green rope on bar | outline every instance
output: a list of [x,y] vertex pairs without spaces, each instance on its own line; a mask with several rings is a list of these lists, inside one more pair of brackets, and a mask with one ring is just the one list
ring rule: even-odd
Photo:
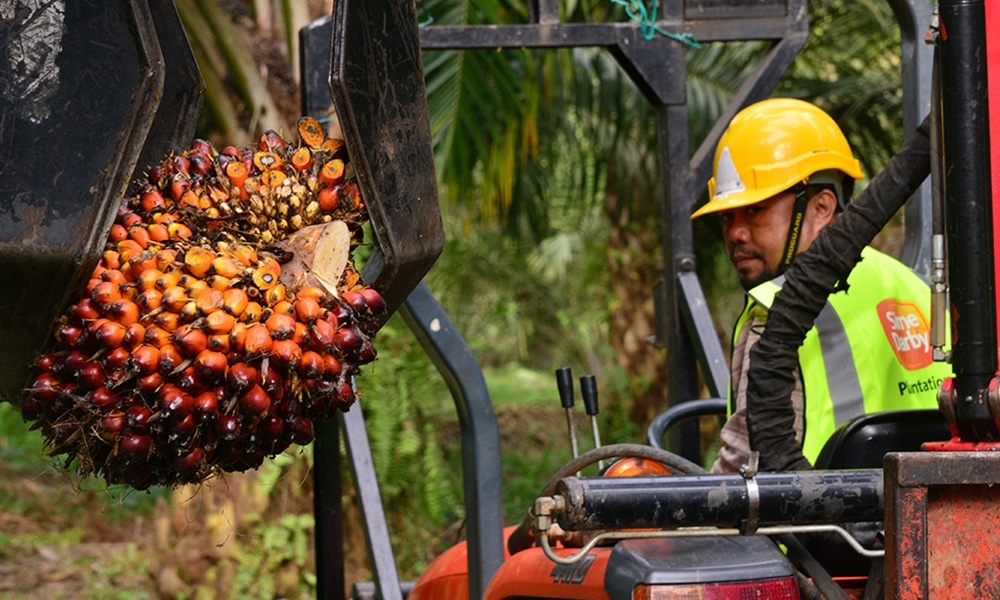
[[673,39],[693,48],[701,48],[700,44],[691,32],[679,33],[667,32],[656,25],[658,5],[658,0],[653,0],[652,9],[648,9],[644,2],[640,0],[610,0],[615,4],[623,6],[629,18],[640,23],[642,36],[647,40],[651,40],[657,34]]

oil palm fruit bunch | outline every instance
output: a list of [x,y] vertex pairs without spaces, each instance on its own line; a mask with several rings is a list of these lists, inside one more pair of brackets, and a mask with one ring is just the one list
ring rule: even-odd
[[362,284],[351,253],[361,243],[366,211],[342,141],[328,138],[318,122],[308,117],[298,123],[300,144],[289,144],[273,130],[264,134],[255,148],[226,147],[219,151],[199,139],[186,151],[172,153],[151,169],[119,207],[103,253],[86,286],[55,325],[51,345],[34,362],[33,379],[22,402],[22,415],[44,434],[51,455],[66,455],[66,466],[136,488],[198,482],[217,472],[250,470],[291,445],[313,441],[313,423],[349,408],[356,399],[354,383],[359,367],[375,359],[374,338],[385,305],[377,291]]

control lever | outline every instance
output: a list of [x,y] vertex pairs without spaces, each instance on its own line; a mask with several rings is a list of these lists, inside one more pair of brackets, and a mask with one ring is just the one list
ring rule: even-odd
[[579,454],[576,431],[572,413],[572,409],[574,404],[574,394],[572,374],[570,367],[562,367],[556,370],[556,378],[558,391],[562,405],[565,409],[570,439],[573,458],[577,458]]
[[[601,448],[601,443],[597,418],[598,412],[598,395],[595,375],[591,374],[580,378],[581,389],[585,410],[590,419],[595,444],[595,448]],[[599,470],[603,470],[603,459],[597,462]]]

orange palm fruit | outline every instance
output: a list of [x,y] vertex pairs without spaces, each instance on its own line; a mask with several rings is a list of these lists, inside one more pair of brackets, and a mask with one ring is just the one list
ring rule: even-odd
[[319,149],[323,144],[326,139],[326,131],[316,118],[306,116],[299,119],[297,126],[300,139],[308,147],[314,149]]
[[268,289],[278,284],[281,271],[279,263],[273,257],[265,257],[258,262],[257,268],[253,271],[252,280],[257,287],[263,290]]
[[214,251],[198,246],[193,246],[186,251],[184,257],[184,263],[186,271],[199,279],[205,278],[208,274],[216,255]]
[[249,298],[244,290],[240,288],[233,288],[231,287],[223,292],[223,309],[230,314],[237,317],[241,315],[246,309],[249,302]]

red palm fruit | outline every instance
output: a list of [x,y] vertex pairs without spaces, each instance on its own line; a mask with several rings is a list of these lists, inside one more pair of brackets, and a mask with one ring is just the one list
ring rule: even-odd
[[271,368],[262,374],[263,383],[261,385],[271,398],[273,402],[278,403],[283,400],[285,393],[285,379],[282,373],[277,369]]
[[61,388],[61,383],[59,379],[55,374],[49,372],[40,374],[34,379],[28,389],[32,396],[41,401],[46,402],[50,402],[55,400],[59,397]]
[[140,208],[147,213],[151,213],[163,209],[166,205],[162,194],[154,187],[149,187],[140,195]]
[[170,343],[167,343],[160,347],[159,372],[164,375],[167,376],[182,368],[187,360],[176,346]]
[[77,370],[77,382],[82,388],[92,390],[98,387],[106,385],[107,379],[107,375],[101,363],[97,361],[88,361]]
[[241,362],[233,365],[229,368],[226,379],[227,383],[231,389],[237,392],[245,390],[259,382],[259,373],[255,367]]
[[160,388],[164,385],[164,380],[161,374],[157,372],[139,377],[136,382],[136,388],[143,393],[151,395],[157,393]]
[[161,301],[163,305],[168,310],[172,312],[179,312],[184,305],[191,300],[188,296],[187,291],[182,287],[178,285],[174,285],[163,290]]
[[109,241],[116,243],[128,237],[128,230],[122,225],[118,223],[114,223],[110,229],[108,237]]
[[368,311],[367,303],[363,294],[358,290],[348,290],[341,293],[341,299],[348,303],[357,313],[364,313]]
[[324,164],[321,169],[319,175],[319,179],[320,183],[326,186],[336,186],[343,182],[345,175],[345,164],[343,160],[337,159],[331,159]]
[[125,428],[126,420],[123,411],[114,411],[102,417],[100,425],[100,436],[105,440],[109,442],[113,442],[121,435]]
[[334,396],[330,398],[336,406],[342,410],[347,410],[356,401],[356,394],[352,386],[346,381],[341,383],[338,389],[338,393]]
[[292,316],[282,313],[274,312],[265,320],[265,325],[271,336],[275,340],[282,340],[290,338],[295,333],[295,320]]
[[68,353],[63,359],[61,366],[59,370],[60,375],[67,375],[72,376],[83,367],[86,363],[91,361],[91,356],[87,353],[83,352],[77,348]]
[[138,321],[140,313],[140,309],[136,303],[130,300],[122,299],[109,304],[106,309],[106,314],[113,320],[126,327]]
[[268,395],[260,385],[255,384],[240,395],[239,402],[244,415],[253,418],[258,418],[263,416],[269,411],[271,404],[271,400]]
[[265,257],[259,261],[257,268],[255,268],[252,274],[252,280],[257,287],[262,290],[266,290],[278,284],[281,271],[279,263],[273,258],[269,257]]
[[322,355],[312,350],[305,350],[301,355],[297,369],[299,374],[304,378],[318,378],[324,373],[324,359]]
[[195,301],[196,306],[200,314],[207,315],[220,310],[223,306],[224,296],[223,292],[217,289],[209,288],[197,294]]
[[339,359],[332,354],[323,354],[323,376],[328,379],[333,379],[339,376],[342,370],[342,365]]
[[204,279],[208,274],[216,255],[214,251],[198,246],[193,246],[186,251],[184,257],[184,263],[186,271],[199,279]]
[[111,350],[104,355],[104,362],[107,368],[114,370],[118,370],[123,369],[128,359],[131,355],[130,351],[127,347],[123,346]]
[[259,432],[264,441],[272,443],[282,438],[285,428],[284,419],[274,414],[272,414],[262,420],[259,428]]
[[144,342],[148,344],[162,349],[166,345],[170,343],[172,332],[155,324],[146,327]]
[[302,356],[302,350],[300,346],[291,340],[285,339],[275,339],[273,343],[270,357],[272,364],[279,368],[287,370],[294,369],[298,364]]
[[305,445],[311,442],[314,438],[312,423],[310,419],[301,415],[297,415],[288,420],[288,424],[291,436],[291,441],[297,444]]
[[359,364],[367,364],[375,360],[377,353],[373,345],[369,341],[365,340],[362,344],[357,356],[357,360]]
[[197,473],[205,461],[205,452],[203,448],[199,447],[195,447],[188,452],[177,457],[174,464],[176,471],[181,474],[193,474]]
[[110,349],[116,348],[122,345],[125,337],[126,329],[122,324],[106,319],[99,319],[92,322],[91,326],[88,330],[94,338],[102,347]]
[[190,357],[194,357],[207,348],[207,336],[204,332],[190,324],[186,324],[178,327],[172,336],[173,342],[184,355]]
[[138,322],[130,324],[126,328],[126,332],[123,345],[131,350],[144,342],[146,327]]
[[118,405],[120,397],[103,385],[94,389],[91,393],[89,397],[90,404],[102,411],[110,409]]
[[135,297],[135,301],[141,310],[143,314],[147,314],[159,308],[162,301],[162,293],[158,290],[154,288],[150,288],[143,291]]
[[335,341],[336,333],[335,325],[326,320],[321,319],[312,324],[309,328],[309,347],[317,352],[329,354],[333,349]]
[[212,164],[208,156],[199,153],[190,155],[190,167],[193,174],[200,175],[205,175],[210,171]]
[[134,458],[143,457],[147,456],[152,445],[152,439],[149,434],[129,431],[122,434],[119,443],[119,449],[125,454]]
[[381,314],[385,308],[385,303],[383,298],[379,292],[373,288],[366,288],[361,288],[360,292],[364,297],[370,311],[375,314]]
[[327,315],[327,320],[329,321],[337,327],[348,325],[354,320],[351,311],[345,306],[340,304],[336,304],[331,307]]
[[163,242],[169,239],[170,235],[167,225],[162,223],[154,223],[147,226],[148,230],[149,239],[154,242]]
[[195,414],[205,417],[213,416],[218,412],[219,398],[219,393],[215,390],[208,390],[194,397],[194,408]]
[[244,346],[248,355],[252,356],[256,356],[269,353],[272,347],[273,341],[268,331],[268,328],[258,322],[247,327]]
[[151,345],[143,344],[134,349],[127,364],[128,367],[141,375],[147,375],[158,372],[160,365],[160,349]]
[[191,395],[197,395],[204,391],[208,388],[207,382],[200,377],[194,365],[193,364],[186,367],[178,373],[175,377],[176,384],[187,393]]
[[223,309],[231,315],[238,317],[244,312],[249,302],[246,292],[242,289],[238,288],[229,288],[223,292]]
[[319,303],[313,298],[297,295],[294,305],[296,315],[300,321],[310,325],[322,317],[323,310]]
[[282,136],[272,129],[263,132],[258,141],[258,150],[280,154],[284,154],[287,150],[285,141]]
[[72,314],[78,323],[80,323],[98,318],[100,315],[93,301],[87,297],[83,297],[72,307]]
[[213,334],[208,336],[208,344],[207,349],[227,355],[230,351],[230,342],[228,334]]
[[53,353],[45,353],[40,355],[33,361],[32,366],[40,371],[50,371],[56,368],[60,363],[59,357]]
[[194,360],[194,368],[199,377],[208,381],[216,381],[225,375],[228,364],[225,353],[210,350],[206,348],[197,355]]
[[78,346],[83,340],[85,329],[79,326],[67,323],[63,323],[56,329],[55,336],[61,345],[73,348]]
[[164,311],[156,314],[153,320],[153,325],[168,332],[173,332],[181,325],[181,315],[177,312],[168,312]]
[[232,352],[242,355],[246,352],[245,344],[246,338],[247,324],[240,322],[236,322],[229,334],[229,347]]
[[182,418],[188,415],[194,410],[195,404],[195,398],[178,386],[166,384],[160,388],[160,390],[157,395],[160,401],[160,405],[167,415],[176,419]]
[[118,284],[108,281],[102,281],[96,284],[91,292],[91,300],[99,309],[104,310],[112,303],[122,299],[120,289]]
[[132,430],[144,432],[148,430],[153,413],[151,409],[141,404],[134,404],[125,411],[127,424]]
[[335,339],[335,346],[345,355],[350,355],[357,351],[361,345],[361,337],[354,330],[349,327],[342,327],[337,331]]
[[246,323],[251,323],[259,321],[261,319],[263,312],[263,307],[258,303],[254,301],[249,301],[244,311],[240,316],[240,320]]
[[179,203],[182,197],[190,188],[190,181],[188,178],[179,176],[173,176],[168,186],[168,191],[172,200]]
[[118,221],[127,229],[138,223],[142,222],[143,217],[133,212],[127,212],[122,214]]
[[324,212],[331,212],[337,209],[340,202],[341,188],[338,186],[330,186],[324,187],[317,192],[317,200],[319,205],[319,209]]

